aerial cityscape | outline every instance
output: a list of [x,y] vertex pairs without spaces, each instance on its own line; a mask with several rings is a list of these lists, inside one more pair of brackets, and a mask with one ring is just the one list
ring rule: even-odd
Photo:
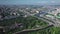
[[[0,34],[60,34],[60,4],[59,6],[60,1],[58,0],[59,1],[55,0],[51,1],[53,0],[46,0],[48,1],[44,0],[34,0],[36,1],[32,0],[31,1],[27,0],[18,0],[20,1],[14,0],[16,1],[11,0],[3,1],[5,0],[2,1],[0,0]],[[10,1],[10,2],[9,3],[9,1]]]

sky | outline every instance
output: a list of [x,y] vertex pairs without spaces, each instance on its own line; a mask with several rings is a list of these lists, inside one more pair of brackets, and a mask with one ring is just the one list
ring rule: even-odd
[[49,4],[54,5],[56,5],[54,4],[59,5],[60,4],[60,0],[0,0],[0,4],[8,5],[12,4],[10,5],[19,5],[23,4],[32,5],[38,5],[42,4],[43,6],[43,4],[47,5],[51,5]]

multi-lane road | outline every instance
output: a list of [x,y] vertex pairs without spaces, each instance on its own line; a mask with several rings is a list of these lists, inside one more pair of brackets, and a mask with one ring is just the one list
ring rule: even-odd
[[33,16],[37,18],[46,22],[50,25],[52,24],[53,25],[56,27],[59,27],[60,24],[59,23],[56,19],[55,17],[55,20],[53,19],[48,18],[44,16],[41,17],[40,15],[40,17],[33,15],[28,12],[25,11],[26,14],[27,12],[27,15]]

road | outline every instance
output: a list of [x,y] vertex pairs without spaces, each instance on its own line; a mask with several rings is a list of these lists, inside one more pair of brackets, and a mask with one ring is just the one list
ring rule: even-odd
[[50,24],[48,25],[55,24],[53,23],[55,22],[44,19],[44,17],[40,17],[36,16],[33,15],[28,12],[25,11],[26,14],[27,12],[27,15],[33,16],[37,18],[46,22]]
[[44,17],[45,18],[49,20],[54,22],[54,26],[56,27],[60,27],[60,22],[58,21],[59,20],[55,18],[55,19]]
[[26,13],[31,16],[33,16],[46,22],[50,24],[48,25],[52,24],[56,27],[60,27],[60,22],[57,21],[55,17],[55,21],[54,19],[50,19],[44,16],[42,17],[35,16],[31,14],[30,13],[25,11],[25,13]]
[[48,25],[48,26],[40,28],[31,29],[27,29],[20,31],[13,33],[14,34],[27,34],[27,32],[31,32],[40,30],[48,28],[54,26],[52,25]]

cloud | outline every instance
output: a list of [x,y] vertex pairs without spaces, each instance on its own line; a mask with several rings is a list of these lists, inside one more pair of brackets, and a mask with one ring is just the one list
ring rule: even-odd
[[36,2],[39,3],[48,3],[48,1],[38,1],[40,2]]
[[55,1],[51,1],[51,3],[57,3]]

